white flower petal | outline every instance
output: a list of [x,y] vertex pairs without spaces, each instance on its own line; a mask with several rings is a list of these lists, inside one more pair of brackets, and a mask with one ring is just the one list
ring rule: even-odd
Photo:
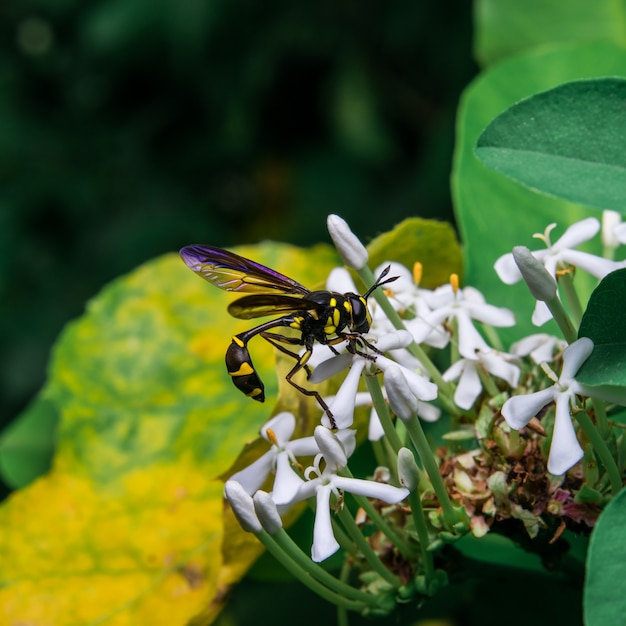
[[569,226],[561,237],[551,246],[560,250],[573,248],[593,238],[599,231],[601,226],[599,220],[593,217],[589,217]]
[[288,454],[284,453],[278,455],[276,459],[276,469],[275,478],[272,491],[272,498],[277,505],[289,504],[304,481],[293,469]]
[[508,399],[504,404],[501,411],[504,418],[511,427],[517,430],[522,428],[544,407],[554,399],[556,392],[554,387],[551,387],[526,395],[515,396]]
[[355,293],[357,289],[348,270],[343,267],[338,267],[331,270],[326,282],[326,286],[327,290],[342,293]]
[[263,484],[269,475],[273,468],[276,457],[276,449],[272,448],[248,466],[232,475],[230,479],[237,482],[250,495],[254,494]]
[[552,319],[552,315],[550,311],[545,302],[541,301],[537,301],[535,306],[531,320],[534,325],[539,327],[543,325],[547,322]]
[[458,338],[459,352],[463,357],[474,360],[477,358],[476,351],[488,352],[490,349],[481,335],[474,325],[468,314],[464,311],[459,310],[456,317],[458,328]]
[[601,279],[611,272],[616,270],[623,266],[622,263],[577,250],[566,250],[561,253],[561,259],[572,265],[585,271],[595,277]]
[[274,433],[279,443],[281,443],[288,441],[294,433],[296,422],[294,415],[289,412],[281,412],[269,420],[260,430],[260,435],[268,441],[272,441],[268,437],[266,432],[268,428]]
[[314,432],[314,436],[326,463],[327,467],[335,471],[344,467],[347,465],[347,455],[344,447],[340,440],[327,428],[323,426],[317,426]]
[[321,562],[336,552],[340,546],[334,536],[332,528],[330,509],[330,497],[332,489],[330,485],[324,485],[317,488],[316,503],[316,509],[314,525],[314,534],[311,556],[312,560],[316,562]]
[[315,368],[309,378],[309,382],[316,384],[324,381],[346,369],[353,363],[353,355],[348,353],[338,355],[334,355],[315,366]]
[[554,428],[548,462],[548,471],[553,474],[558,475],[562,475],[582,458],[583,454],[583,450],[578,442],[570,414],[570,394],[564,393],[558,395],[556,399],[556,407]]
[[423,421],[430,422],[435,422],[440,418],[441,414],[441,410],[435,406],[426,402],[418,400],[418,415]]
[[519,381],[520,371],[520,367],[503,357],[501,352],[492,351],[481,356],[481,362],[487,371],[494,376],[506,381],[512,388],[516,387]]
[[352,425],[354,418],[354,412],[357,393],[362,371],[365,365],[365,359],[355,359],[336,395],[329,407],[335,421],[336,426],[341,429],[348,428]]
[[399,365],[391,364],[386,369],[384,375],[384,383],[390,405],[395,414],[401,419],[406,421],[412,418],[417,412],[417,399],[414,394],[410,391],[407,379],[405,377],[403,369]]
[[374,407],[372,407],[368,426],[368,441],[379,441],[384,435],[384,430],[381,422],[377,412]]
[[494,268],[500,280],[506,284],[511,285],[519,282],[522,278],[522,276],[512,254],[513,253],[506,253],[497,259],[495,263]]
[[333,485],[337,488],[353,494],[381,500],[385,502],[393,504],[399,502],[408,496],[409,490],[405,488],[401,488],[379,482],[354,478],[339,476],[333,477]]
[[575,375],[583,364],[592,353],[594,346],[593,341],[587,337],[582,337],[567,347],[563,354],[563,365],[560,380],[567,381],[573,379]]
[[469,410],[473,405],[475,401],[482,391],[482,385],[475,362],[470,360],[465,360],[465,366],[459,380],[454,396],[455,403],[462,409]]

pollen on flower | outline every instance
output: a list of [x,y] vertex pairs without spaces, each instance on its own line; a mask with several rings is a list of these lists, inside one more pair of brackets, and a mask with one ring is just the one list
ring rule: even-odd
[[423,263],[416,261],[413,266],[413,280],[416,286],[420,286],[419,285],[423,276]]
[[270,428],[266,428],[265,431],[267,438],[273,445],[277,446],[279,445],[278,440],[274,431]]
[[454,273],[453,272],[450,276],[450,283],[455,294],[458,292],[459,288],[459,279],[458,274]]

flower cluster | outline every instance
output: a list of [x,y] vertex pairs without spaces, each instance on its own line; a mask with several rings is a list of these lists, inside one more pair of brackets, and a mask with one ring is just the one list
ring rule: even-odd
[[[584,455],[597,455],[609,478],[602,484],[615,491],[622,486],[621,473],[610,450],[610,430],[597,403],[603,392],[576,381],[576,374],[595,348],[590,338],[576,336],[578,303],[571,301],[572,289],[565,290],[568,310],[561,301],[559,284],[572,280],[575,267],[600,279],[623,264],[575,249],[600,231],[600,222],[591,217],[571,226],[552,244],[553,223],[538,237],[546,247],[533,252],[520,246],[496,261],[495,271],[506,285],[524,279],[537,302],[531,321],[539,326],[554,318],[564,338],[540,332],[521,339],[504,350],[496,329],[515,326],[514,312],[491,304],[472,286],[461,287],[455,274],[449,283],[432,290],[420,287],[421,265],[412,271],[392,261],[370,271],[367,252],[340,217],[329,216],[329,231],[344,261],[370,286],[387,266],[395,281],[372,293],[370,327],[366,335],[345,334],[343,343],[316,345],[308,361],[311,386],[346,372],[311,435],[293,439],[298,419],[290,413],[278,413],[260,431],[270,448],[252,464],[231,476],[225,493],[245,529],[254,532],[274,552],[278,543],[293,561],[302,562],[285,543],[280,515],[306,500],[316,510],[310,559],[317,564],[342,548],[361,569],[362,589],[347,599],[355,610],[385,612],[380,597],[399,599],[403,594],[432,593],[442,579],[433,564],[433,551],[469,531],[480,537],[499,519],[517,518],[533,537],[544,527],[546,515],[577,524],[594,525],[593,505],[582,510],[576,495],[587,478],[579,463]],[[361,407],[370,407],[368,438],[379,465],[367,480],[353,477],[348,466],[360,438],[355,427],[355,413]],[[433,451],[421,421],[434,422],[444,416],[450,423],[446,442],[472,442],[471,450],[450,445]],[[347,269],[336,268],[326,284],[329,291],[358,292]],[[301,579],[322,585],[324,592],[344,597],[347,591],[313,568]],[[621,241],[623,229],[614,223],[614,237]]]

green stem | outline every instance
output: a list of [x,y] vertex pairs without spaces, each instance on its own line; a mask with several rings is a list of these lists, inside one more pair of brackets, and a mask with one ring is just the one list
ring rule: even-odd
[[596,423],[601,436],[606,441],[610,434],[610,428],[607,417],[605,403],[601,400],[592,397],[592,404],[596,419]]
[[[355,494],[351,494],[357,505],[363,509],[368,516],[377,527],[397,548],[404,556],[410,558],[414,557],[416,553],[412,545],[409,544],[400,533],[399,533],[391,526],[387,522],[372,504],[368,498]],[[351,478],[355,478],[346,466],[339,474]]]
[[325,585],[333,591],[349,599],[366,603],[370,605],[377,605],[376,597],[362,592],[343,581],[335,577],[322,567],[315,563],[301,550],[284,529],[282,529],[276,533],[272,537],[278,546],[296,562],[302,569]]
[[386,402],[384,398],[378,377],[366,376],[365,379],[368,390],[372,398],[373,403],[384,430],[385,436],[387,440],[391,445],[393,449],[396,453],[403,445],[396,431]]
[[573,343],[577,338],[577,332],[572,322],[558,297],[555,296],[552,300],[546,301],[546,303],[553,317],[560,329],[565,339],[569,343]]
[[582,318],[583,312],[578,295],[574,286],[572,275],[569,271],[559,275],[558,280],[561,287],[565,298],[569,306],[573,320],[576,326],[578,326]]
[[339,516],[342,523],[372,569],[377,573],[394,588],[399,588],[402,584],[399,578],[394,575],[387,569],[378,556],[371,547],[361,532],[348,509],[341,507],[339,511]]
[[430,539],[423,509],[418,490],[411,492],[408,497],[417,534],[420,546],[425,576],[428,584],[434,573],[434,567],[433,554],[428,549]]
[[620,472],[614,459],[606,443],[593,423],[586,411],[581,410],[574,413],[574,417],[591,443],[607,471],[611,485],[611,489],[614,495],[618,493],[622,487],[622,480]]
[[347,598],[342,595],[331,590],[312,576],[310,569],[304,568],[293,560],[292,556],[283,550],[266,531],[263,530],[256,534],[257,538],[261,541],[268,551],[287,571],[315,593],[324,599],[334,604],[347,610],[357,611],[362,612],[369,604],[365,602],[352,600]]
[[416,415],[411,419],[404,422],[411,440],[419,456],[428,475],[443,512],[444,519],[452,531],[455,532],[454,526],[457,522],[462,521],[453,506],[451,502],[440,473],[437,461],[429,445],[418,417]]

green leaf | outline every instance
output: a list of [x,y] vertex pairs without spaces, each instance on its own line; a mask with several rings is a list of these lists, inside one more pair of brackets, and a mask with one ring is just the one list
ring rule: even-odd
[[462,274],[462,252],[455,232],[450,224],[421,218],[410,218],[403,221],[390,231],[382,234],[369,243],[368,248],[370,264],[373,268],[386,261],[397,261],[411,270],[415,262],[421,262],[423,266],[423,278],[420,284],[426,288],[434,288],[448,282],[451,273]]
[[606,276],[591,295],[587,308],[583,316],[579,330],[579,337],[590,337],[594,343],[594,350],[577,374],[576,379],[582,383],[594,386],[606,385],[626,387],[626,317],[624,313],[624,304],[626,300],[626,269],[620,269]]
[[[510,252],[514,245],[525,245],[532,249],[539,247],[532,234],[544,231],[548,224],[555,222],[559,225],[553,235],[556,239],[568,225],[591,215],[599,216],[599,211],[537,193],[485,167],[475,156],[474,147],[482,131],[492,119],[523,98],[572,80],[610,75],[626,75],[626,50],[607,44],[589,45],[537,51],[507,60],[485,71],[464,93],[457,121],[458,131],[452,185],[457,222],[464,245],[465,261],[464,270],[466,282],[478,288],[492,304],[508,307],[516,312],[518,325],[512,329],[501,329],[500,334],[508,342],[537,330],[530,321],[534,303],[524,283],[505,287],[497,277],[492,265],[502,254]],[[585,301],[597,282],[580,271],[576,277],[577,291]],[[601,253],[600,241],[595,241],[580,247],[588,252]],[[542,328],[546,332],[556,332],[555,325],[549,324]]]
[[586,626],[604,626],[610,624],[623,624],[626,613],[626,595],[623,591],[623,582],[626,578],[626,526],[623,521],[626,517],[626,489],[622,489],[603,511],[591,536],[586,567],[586,573],[583,604],[584,608],[584,619]]
[[[279,387],[273,348],[261,339],[250,344],[251,356],[266,385],[267,403],[252,402],[234,387],[224,366],[224,354],[232,335],[254,325],[228,316],[226,306],[233,296],[214,287],[187,269],[178,256],[172,254],[152,261],[105,287],[88,305],[86,313],[66,327],[55,348],[44,397],[61,416],[56,453],[51,471],[0,505],[0,550],[3,566],[0,582],[0,613],[8,623],[72,623],[153,623],[156,615],[167,625],[210,624],[224,602],[224,590],[239,580],[262,549],[253,535],[242,531],[223,501],[223,476],[271,414]],[[240,253],[275,268],[316,289],[338,258],[327,245],[304,250],[269,243],[237,249]],[[24,429],[27,413],[15,426]],[[44,411],[43,403],[32,410]]]
[[626,194],[626,127],[624,123],[624,102],[626,98],[626,80],[617,77],[571,82],[523,100],[500,115],[487,127],[478,140],[476,155],[485,165],[535,190],[574,202],[598,208],[626,212],[624,201]]
[[522,2],[515,0],[478,0],[475,4],[475,56],[483,66],[488,65],[535,47],[557,44],[609,41],[622,45],[626,45],[626,13],[623,3],[612,0],[596,0],[592,2],[585,0],[526,0]]
[[55,438],[59,415],[56,406],[47,398],[43,394],[39,394],[20,416],[4,430],[0,439],[0,470],[3,480],[14,489],[24,487],[35,479],[49,470],[54,452]]

